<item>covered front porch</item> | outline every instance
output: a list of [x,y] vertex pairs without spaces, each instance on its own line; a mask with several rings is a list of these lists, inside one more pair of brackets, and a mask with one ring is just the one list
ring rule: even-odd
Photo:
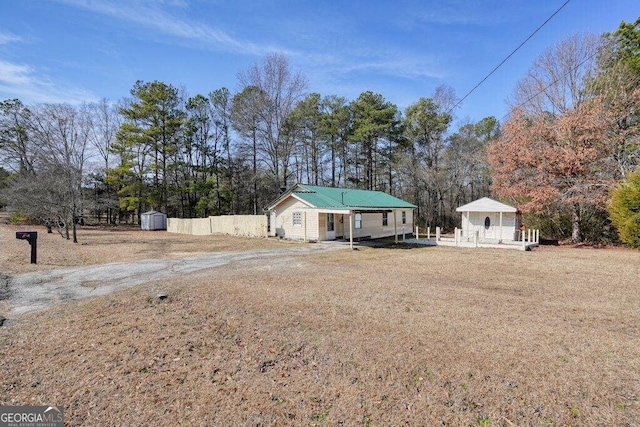
[[409,216],[407,209],[335,209],[321,208],[312,210],[317,213],[318,232],[318,240],[322,241],[342,239],[348,241],[352,249],[354,241],[366,239],[375,239],[393,236],[396,243],[402,236],[413,233],[412,212]]

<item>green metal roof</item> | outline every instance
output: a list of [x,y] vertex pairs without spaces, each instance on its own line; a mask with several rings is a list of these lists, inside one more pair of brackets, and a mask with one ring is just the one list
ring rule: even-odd
[[292,191],[293,194],[314,207],[323,208],[348,209],[360,209],[403,208],[416,208],[417,206],[380,191],[326,187],[310,185],[298,184]]

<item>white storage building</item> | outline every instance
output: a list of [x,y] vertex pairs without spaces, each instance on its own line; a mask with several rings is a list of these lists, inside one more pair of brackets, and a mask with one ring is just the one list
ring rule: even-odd
[[472,202],[457,208],[456,211],[462,213],[462,238],[470,241],[473,240],[475,232],[478,232],[479,239],[484,242],[493,241],[500,243],[518,240],[518,235],[521,223],[521,217],[516,208],[497,201],[487,197],[485,197]]
[[151,211],[141,214],[141,230],[167,230],[167,215],[163,213],[156,211]]

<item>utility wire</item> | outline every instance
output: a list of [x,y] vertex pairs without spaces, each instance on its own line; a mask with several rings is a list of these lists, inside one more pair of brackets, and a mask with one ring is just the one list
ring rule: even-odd
[[556,15],[572,0],[567,0],[550,16],[534,31],[504,59],[490,72],[477,84],[456,103],[447,113],[450,113],[457,107],[470,95],[492,75],[496,71],[505,63],[521,48],[541,29]]

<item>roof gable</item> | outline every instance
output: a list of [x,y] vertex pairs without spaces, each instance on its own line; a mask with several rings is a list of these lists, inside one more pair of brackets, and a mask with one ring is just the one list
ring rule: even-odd
[[516,208],[497,201],[487,197],[482,198],[464,205],[456,209],[457,212],[517,212]]
[[274,207],[289,195],[293,195],[311,206],[318,208],[349,209],[359,209],[402,208],[412,209],[417,206],[380,191],[326,187],[311,185],[298,184],[280,197],[271,207]]

